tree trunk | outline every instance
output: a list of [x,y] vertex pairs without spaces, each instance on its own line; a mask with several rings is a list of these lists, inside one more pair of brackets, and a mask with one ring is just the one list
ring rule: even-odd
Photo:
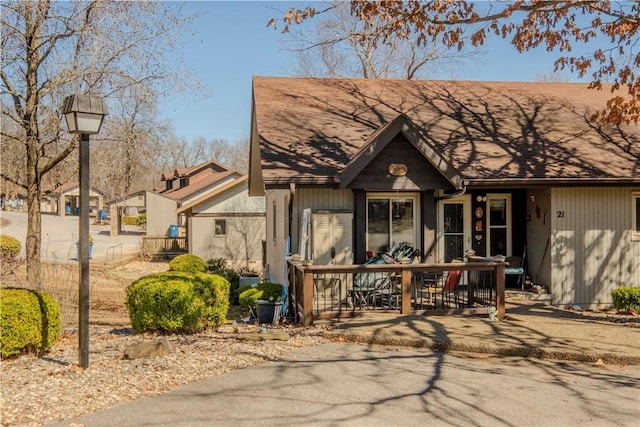
[[[30,286],[34,286],[37,289],[41,289],[41,220],[40,197],[41,192],[40,185],[41,183],[37,171],[37,165],[33,156],[29,153],[27,157],[28,178],[27,199],[27,210],[28,214],[27,221],[26,250],[27,270],[27,280]],[[26,150],[29,152],[31,147]]]

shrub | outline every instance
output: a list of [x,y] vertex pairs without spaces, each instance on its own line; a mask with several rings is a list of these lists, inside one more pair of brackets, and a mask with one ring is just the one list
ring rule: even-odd
[[612,290],[612,295],[613,301],[615,308],[619,311],[623,311],[640,313],[640,287],[625,287]]
[[205,264],[203,259],[195,255],[189,254],[182,254],[175,257],[169,264],[169,271],[179,271],[193,273],[200,273],[205,272]]
[[256,300],[281,301],[283,290],[283,285],[276,283],[265,282],[260,284],[256,287],[243,288],[239,295],[239,302],[240,306],[253,311],[256,305]]
[[0,235],[0,262],[2,266],[2,272],[7,274],[13,271],[19,262],[18,256],[20,252],[21,248],[21,244],[19,240],[11,236],[5,235]]
[[126,288],[126,303],[133,328],[138,332],[150,331],[179,332],[193,333],[209,327],[217,327],[225,321],[229,305],[228,303],[229,285],[228,281],[221,276],[203,273],[192,273],[180,271],[171,271],[145,276],[135,281]]
[[138,215],[135,221],[135,225],[140,226],[145,225],[147,222],[146,212]]
[[220,275],[226,278],[230,284],[230,303],[233,305],[239,305],[239,292],[240,294],[239,284],[241,276],[259,276],[256,271],[245,267],[236,270],[227,266],[227,261],[223,258],[217,258],[215,259],[211,259],[206,262],[205,268],[206,272]]
[[129,225],[134,226],[132,225],[137,225],[138,217],[140,216],[136,215],[134,216],[123,216],[122,219],[122,223],[125,225]]
[[5,288],[0,290],[0,350],[2,358],[10,357],[25,352],[32,352],[38,354],[42,354],[49,350],[57,340],[61,329],[60,306],[50,294],[44,292],[25,289]]

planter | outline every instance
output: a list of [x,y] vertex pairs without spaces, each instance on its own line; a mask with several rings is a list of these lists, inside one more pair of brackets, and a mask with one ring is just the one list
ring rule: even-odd
[[[89,242],[88,247],[88,258],[91,259],[92,259],[92,253],[93,243],[91,242]],[[80,260],[80,254],[79,243],[77,242],[76,241],[77,255],[76,259],[79,260]]]
[[274,324],[278,323],[281,315],[282,306],[282,302],[273,302],[261,300],[257,300],[256,303],[257,315],[259,323]]

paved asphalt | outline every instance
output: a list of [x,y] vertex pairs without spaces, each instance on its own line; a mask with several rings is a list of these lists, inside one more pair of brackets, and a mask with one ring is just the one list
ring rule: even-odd
[[[41,255],[43,261],[64,263],[77,262],[77,251],[76,244],[79,234],[79,216],[66,216],[62,217],[46,214],[41,216],[42,220],[42,242]],[[128,235],[110,236],[110,225],[93,224],[93,219],[90,224],[90,234],[94,240],[91,263],[101,263],[116,262],[139,254],[141,245],[141,234],[134,231],[134,227],[130,227],[132,232]],[[8,220],[8,224],[2,226],[0,233],[17,238],[22,244],[22,255],[24,255],[27,227],[27,212],[0,211],[0,218]]]
[[514,358],[493,358],[434,352],[426,350],[390,348],[343,343],[330,343],[301,349],[282,361],[263,364],[209,378],[158,396],[136,400],[85,416],[57,423],[53,426],[308,426],[636,426],[640,417],[639,397],[640,367],[601,367],[593,365]]

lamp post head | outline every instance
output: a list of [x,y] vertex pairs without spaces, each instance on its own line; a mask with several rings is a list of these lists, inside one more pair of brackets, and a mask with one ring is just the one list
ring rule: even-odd
[[100,130],[104,116],[108,114],[104,98],[98,96],[82,95],[70,95],[65,98],[63,103],[62,114],[64,114],[69,132],[73,134],[97,134]]

